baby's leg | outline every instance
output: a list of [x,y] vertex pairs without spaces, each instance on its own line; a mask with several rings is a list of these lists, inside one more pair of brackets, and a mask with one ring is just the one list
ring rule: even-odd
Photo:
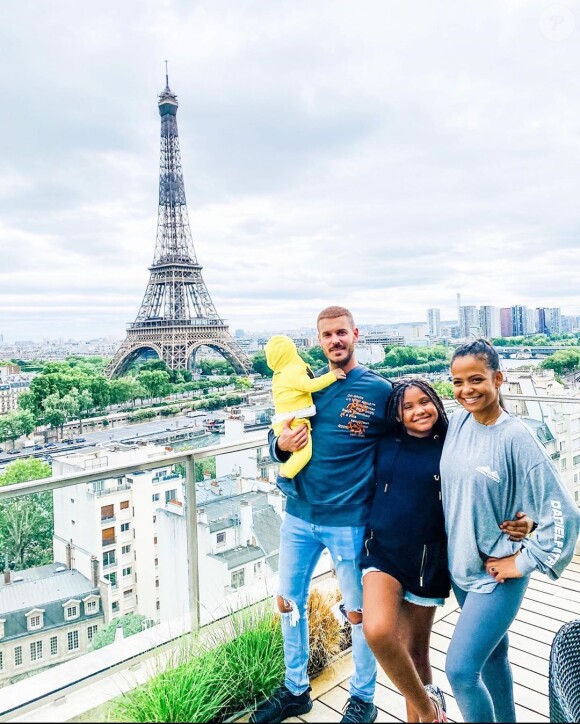
[[311,428],[309,419],[294,419],[290,427],[294,428],[306,424],[309,430],[307,442],[303,448],[293,453],[288,461],[281,466],[279,474],[283,477],[291,479],[295,477],[298,472],[308,463],[312,455],[312,441],[310,432]]

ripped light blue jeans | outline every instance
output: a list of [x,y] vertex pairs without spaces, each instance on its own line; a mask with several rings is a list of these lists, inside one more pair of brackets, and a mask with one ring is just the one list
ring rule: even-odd
[[[358,563],[364,540],[365,526],[324,526],[312,524],[286,513],[281,529],[279,564],[279,587],[278,594],[292,606],[292,611],[282,614],[282,629],[286,670],[285,685],[295,696],[303,693],[310,686],[307,671],[309,648],[307,609],[308,590],[314,569],[324,549],[328,548],[333,560],[343,603],[346,611],[362,611],[362,581]],[[373,701],[376,679],[376,661],[363,635],[362,624],[351,624],[354,673],[350,681],[350,694],[368,702]]]

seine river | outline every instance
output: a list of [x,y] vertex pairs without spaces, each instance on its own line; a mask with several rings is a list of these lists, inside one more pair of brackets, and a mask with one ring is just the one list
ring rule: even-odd
[[515,359],[511,358],[509,359],[501,359],[501,366],[502,370],[510,370],[515,369],[519,367],[527,367],[531,366],[536,367],[544,360],[542,359]]

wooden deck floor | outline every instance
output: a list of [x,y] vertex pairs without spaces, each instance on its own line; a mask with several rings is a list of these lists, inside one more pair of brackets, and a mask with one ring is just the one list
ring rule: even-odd
[[[548,685],[548,665],[551,641],[564,622],[580,617],[580,556],[576,556],[559,581],[553,582],[541,574],[533,574],[521,610],[510,629],[510,655],[515,685],[515,697],[518,722],[549,722]],[[314,703],[313,709],[305,716],[285,720],[289,722],[339,722],[342,716],[342,709],[348,697],[348,684],[352,669],[352,658],[347,654],[312,682]],[[444,671],[445,656],[459,613],[456,602],[451,601],[438,612],[431,640],[431,659],[434,681],[445,693],[450,721],[463,722]],[[404,700],[380,668],[375,702],[380,711],[376,722],[394,722],[405,721]]]

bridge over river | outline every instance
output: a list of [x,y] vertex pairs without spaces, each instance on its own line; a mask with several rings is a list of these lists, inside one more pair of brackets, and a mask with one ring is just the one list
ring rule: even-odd
[[548,345],[544,346],[494,346],[501,358],[510,358],[514,357],[522,359],[526,358],[547,357],[560,350],[572,349],[570,346],[562,345]]

